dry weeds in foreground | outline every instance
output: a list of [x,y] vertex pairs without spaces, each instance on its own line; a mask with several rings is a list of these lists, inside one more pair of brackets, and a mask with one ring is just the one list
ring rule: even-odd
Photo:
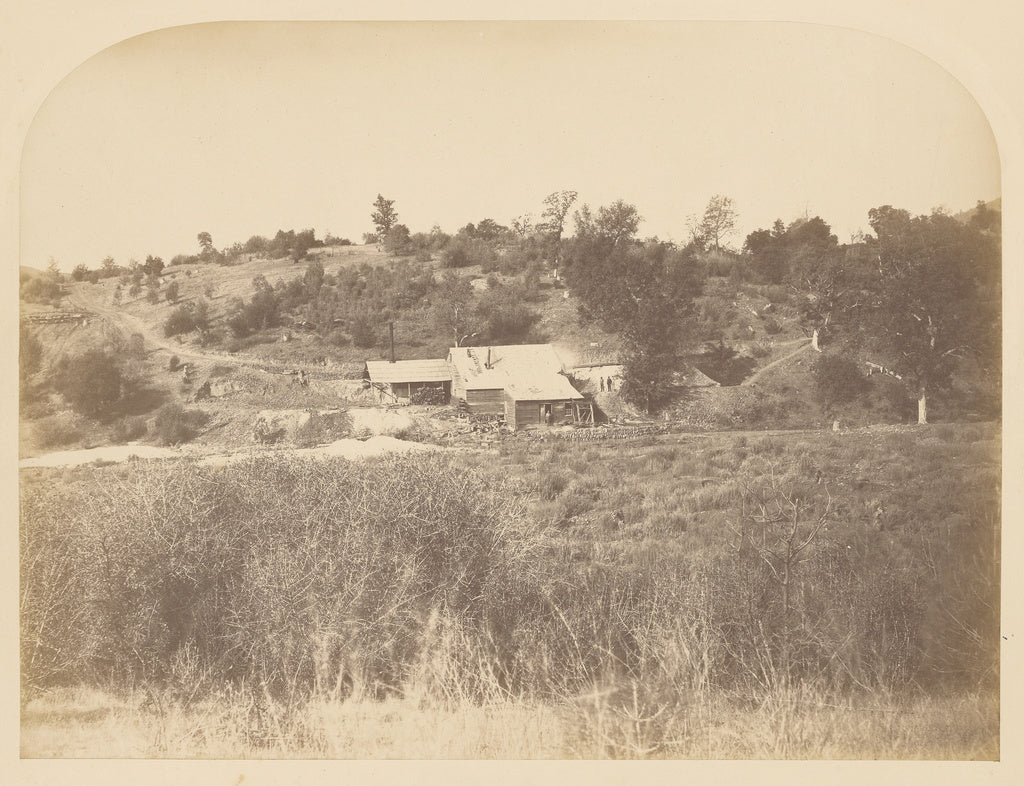
[[243,704],[211,700],[188,707],[169,705],[158,709],[144,696],[122,701],[94,689],[68,687],[30,701],[22,713],[21,757],[278,759],[283,758],[380,759],[544,759],[557,758],[834,759],[998,760],[998,697],[979,694],[869,705],[852,701],[844,705],[824,702],[825,697],[797,691],[746,711],[725,704],[697,703],[674,715],[654,717],[636,712],[629,702],[616,707],[611,691],[601,691],[559,706],[508,700],[482,706],[466,702],[453,707],[425,706],[417,700],[393,698],[382,701],[311,702],[256,742],[248,725],[251,709]]
[[648,443],[575,450],[568,446],[530,446],[469,458],[470,469],[445,458],[318,462],[270,459],[215,469],[176,462],[31,475],[22,496],[22,754],[28,756],[380,758],[996,758],[999,753],[999,483],[997,437],[989,425],[783,437],[709,436],[701,445]]

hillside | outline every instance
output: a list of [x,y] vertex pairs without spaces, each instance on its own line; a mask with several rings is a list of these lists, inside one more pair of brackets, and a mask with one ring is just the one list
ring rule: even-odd
[[[22,454],[33,455],[56,448],[81,448],[143,439],[153,443],[156,414],[166,406],[201,409],[202,415],[190,430],[196,443],[224,447],[251,444],[260,418],[292,444],[312,444],[352,434],[352,426],[335,417],[320,417],[311,425],[294,413],[336,413],[373,404],[359,382],[365,360],[390,357],[387,329],[378,316],[363,347],[351,337],[360,313],[333,320],[338,326],[316,329],[310,304],[283,308],[275,325],[236,336],[229,327],[244,302],[254,302],[260,280],[283,301],[300,287],[310,263],[249,257],[234,265],[190,264],[166,267],[150,286],[130,294],[125,276],[63,283],[59,304],[23,303],[23,315],[65,311],[88,315],[80,321],[28,324],[41,346],[40,369],[22,398]],[[683,429],[822,427],[836,418],[848,425],[901,422],[913,414],[904,388],[885,376],[872,377],[866,395],[827,414],[817,402],[812,368],[817,357],[785,287],[738,282],[732,277],[710,275],[694,304],[689,352],[678,356],[675,371],[680,381],[675,401],[656,417]],[[553,343],[566,366],[586,367],[620,361],[620,340],[581,317],[577,301],[548,270],[527,277],[490,271],[474,265],[449,271],[470,287],[475,299],[520,299],[533,324],[519,341]],[[121,357],[135,399],[95,421],[68,411],[60,396],[41,382],[62,359],[94,349]],[[311,250],[311,258],[322,265],[325,282],[361,287],[404,286],[403,279],[423,269],[437,287],[446,273],[437,257],[417,268],[408,260],[397,260],[372,246],[343,246]],[[409,296],[404,306],[385,306],[394,324],[395,355],[399,360],[444,357],[454,338],[439,325],[426,296]],[[453,414],[415,406],[390,432],[412,430],[433,441],[450,433]],[[592,396],[602,417],[636,422],[644,416],[581,371],[576,377],[583,393]],[[205,309],[208,329],[169,336],[165,327],[175,311]],[[696,368],[721,385],[701,389],[686,387],[685,377]],[[175,302],[149,292],[167,293],[177,288]],[[944,404],[940,399],[932,412],[942,420]],[[23,271],[23,279],[47,275],[38,271]]]
[[[1001,196],[994,199],[979,203],[984,205],[985,209],[994,213],[1001,214],[1002,209]],[[963,222],[968,222],[977,211],[977,207],[973,208],[956,213],[954,217]]]

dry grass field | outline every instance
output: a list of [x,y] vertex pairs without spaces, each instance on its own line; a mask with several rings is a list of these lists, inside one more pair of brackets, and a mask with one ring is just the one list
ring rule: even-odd
[[999,431],[992,424],[880,427],[837,433],[665,435],[625,441],[514,440],[494,448],[352,462],[264,458],[218,468],[168,461],[23,473],[21,509],[22,755],[26,757],[333,758],[844,758],[992,760],[999,758]]

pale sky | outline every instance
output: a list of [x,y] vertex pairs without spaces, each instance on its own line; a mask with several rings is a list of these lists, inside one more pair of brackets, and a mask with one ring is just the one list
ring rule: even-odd
[[487,217],[504,224],[529,211],[538,220],[547,193],[570,188],[594,208],[621,198],[636,205],[644,219],[639,234],[685,242],[687,216],[701,213],[712,194],[729,195],[739,214],[735,247],[754,229],[808,214],[824,218],[843,242],[867,226],[868,209],[887,203],[923,214],[940,205],[955,212],[1000,195],[999,165],[990,128],[973,99],[945,70],[917,52],[883,38],[835,27],[774,23],[224,23],[171,28],[131,39],[93,56],[52,91],[29,130],[22,161],[22,264],[44,268],[51,256],[66,270],[113,255],[118,262],[197,251],[196,233],[209,231],[217,248],[282,229],[327,231],[360,242],[378,192],[395,201],[400,221],[416,233],[438,224],[448,232]]

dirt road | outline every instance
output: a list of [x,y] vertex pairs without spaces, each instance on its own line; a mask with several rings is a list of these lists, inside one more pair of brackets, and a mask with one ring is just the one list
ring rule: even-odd
[[345,458],[353,460],[378,456],[386,453],[429,452],[443,450],[440,446],[402,440],[379,434],[366,440],[347,438],[311,448],[272,448],[256,446],[231,450],[220,445],[191,445],[173,448],[138,444],[104,446],[78,450],[58,451],[19,461],[19,469],[78,466],[98,462],[102,464],[118,464],[134,459],[190,458],[201,464],[219,466],[245,460],[258,455],[285,455],[300,458]]
[[161,331],[155,330],[137,317],[121,309],[114,308],[105,303],[102,297],[93,297],[91,291],[84,287],[75,287],[68,297],[76,308],[91,312],[106,320],[129,334],[136,333],[141,335],[145,343],[151,347],[176,355],[182,360],[188,362],[201,361],[280,372],[292,369],[299,369],[311,372],[323,372],[322,366],[297,363],[286,365],[273,361],[241,357],[228,353],[194,349],[164,336]]
[[799,348],[792,352],[766,365],[749,377],[741,382],[739,386],[752,386],[764,374],[773,368],[804,352],[811,347],[811,339],[799,339],[798,342],[791,342],[802,344]]

